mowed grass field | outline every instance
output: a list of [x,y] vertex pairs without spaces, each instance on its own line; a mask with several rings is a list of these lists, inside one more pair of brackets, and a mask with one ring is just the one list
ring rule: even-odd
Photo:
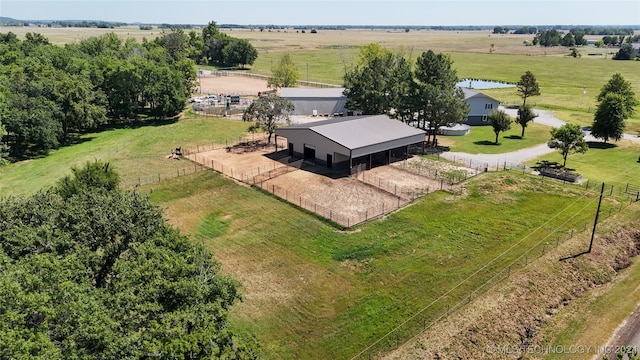
[[[162,207],[170,222],[211,249],[224,268],[244,285],[245,301],[234,308],[231,326],[259,337],[266,358],[343,359],[355,355],[513,245],[519,244],[488,268],[497,270],[530,248],[546,241],[545,237],[555,231],[566,233],[570,227],[583,229],[585,222],[592,221],[597,199],[594,194],[585,197],[583,188],[514,173],[486,173],[467,182],[464,192],[436,192],[395,213],[347,231],[340,231],[311,215],[262,192],[238,184],[208,170],[137,189],[149,192],[152,201]],[[639,74],[633,71],[640,62],[614,62],[602,59],[564,58],[565,49],[544,50],[520,45],[523,39],[517,36],[491,36],[486,32],[358,32],[315,34],[232,31],[229,35],[250,38],[261,54],[253,70],[266,72],[285,50],[291,52],[304,80],[308,61],[310,81],[341,83],[340,75],[355,59],[359,46],[379,39],[381,44],[415,57],[427,48],[450,52],[460,75],[515,82],[524,71],[531,70],[541,83],[543,95],[529,100],[539,106],[556,110],[559,115],[590,123],[587,105],[614,71],[620,71],[640,93]],[[83,135],[78,144],[52,152],[50,156],[0,167],[0,196],[27,194],[50,185],[86,161],[107,160],[122,174],[125,187],[132,188],[138,177],[171,174],[194,164],[165,158],[174,147],[225,141],[242,136],[248,124],[226,119],[188,117],[177,122],[115,129]],[[640,165],[635,162],[640,152],[637,143],[621,142],[614,149],[590,149],[586,154],[570,155],[567,164],[594,181],[640,183]],[[460,286],[444,301],[420,314],[429,320],[484,282],[486,277],[478,276]],[[524,139],[542,140],[549,129],[529,127]],[[486,92],[499,99],[518,99],[513,89]],[[618,208],[617,201],[607,199],[602,212]],[[520,139],[502,139],[500,148],[508,149]],[[480,133],[476,141],[493,141],[492,133]],[[590,66],[591,74],[580,72],[578,64]],[[591,81],[583,98],[581,82]],[[544,157],[559,162],[558,153]],[[489,44],[494,42],[496,51],[489,55]],[[514,125],[512,132],[519,136],[519,126]]]
[[[566,235],[571,227],[582,229],[585,222],[591,219],[596,202],[595,193],[584,198],[582,188],[541,181],[537,177],[512,173],[485,174],[468,182],[466,191],[455,194],[444,192],[434,193],[391,215],[348,231],[339,231],[310,215],[271,196],[207,172],[165,183],[154,188],[151,199],[167,210],[169,220],[208,246],[223,264],[223,270],[230,273],[245,285],[246,301],[234,309],[233,326],[255,333],[262,342],[266,358],[301,359],[350,358],[480,269],[499,255],[499,259],[488,266],[498,270],[552,233],[553,242],[558,234]],[[483,273],[463,283],[450,295],[421,314],[428,322],[434,320],[448,304],[453,306],[490,277]],[[617,203],[607,201],[603,208],[616,208]]]

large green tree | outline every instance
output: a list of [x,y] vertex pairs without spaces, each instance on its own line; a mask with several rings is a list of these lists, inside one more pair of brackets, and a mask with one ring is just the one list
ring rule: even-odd
[[244,39],[237,39],[233,38],[223,49],[223,55],[224,63],[230,66],[235,66],[239,65],[242,69],[247,65],[253,65],[258,56],[258,52],[248,40]]
[[440,127],[465,122],[470,109],[468,104],[465,100],[463,90],[456,86],[459,80],[456,72],[452,67],[453,62],[448,55],[442,53],[436,54],[431,50],[427,50],[417,59],[414,74],[413,92],[411,98],[416,109],[418,126],[428,130],[428,136],[433,136],[433,143],[437,144],[436,135]]
[[588,146],[584,138],[584,133],[578,124],[566,124],[558,128],[551,129],[551,138],[547,145],[551,148],[555,148],[559,150],[563,158],[563,166],[566,166],[566,162],[567,158],[570,153],[583,153],[588,150]]
[[622,95],[615,93],[607,93],[604,98],[601,99],[598,105],[594,116],[594,120],[591,127],[591,134],[595,137],[601,139],[606,143],[611,139],[617,142],[623,136],[625,127],[625,121],[628,115],[625,105],[625,99]]
[[636,106],[640,104],[640,101],[636,97],[630,82],[624,79],[624,77],[619,73],[615,73],[607,83],[602,88],[597,98],[598,102],[600,102],[605,98],[607,94],[612,93],[618,94],[622,96],[624,100],[624,106],[628,117],[634,114]]
[[499,133],[501,132],[508,131],[511,127],[512,120],[510,116],[506,114],[503,110],[494,110],[489,114],[487,118],[488,124],[492,127],[495,134],[495,144],[497,145],[499,142]]
[[370,44],[360,50],[358,63],[351,69],[346,71],[344,78],[344,85],[345,89],[344,93],[347,98],[346,107],[351,110],[358,111],[368,115],[389,114],[392,108],[392,102],[396,92],[401,89],[407,88],[398,84],[398,79],[394,78],[395,70],[399,63],[397,56],[392,53],[389,49],[383,48],[376,44]]
[[259,98],[252,102],[242,116],[243,121],[249,122],[253,121],[254,123],[250,128],[251,131],[260,129],[268,133],[268,143],[270,143],[273,134],[278,126],[282,124],[290,124],[290,119],[289,115],[294,109],[294,105],[287,99],[278,96],[274,94],[269,94]]
[[531,106],[527,105],[523,105],[518,108],[516,120],[517,123],[521,126],[522,130],[521,134],[521,138],[524,138],[525,130],[529,122],[533,121],[538,115],[535,114]]
[[220,273],[220,266],[202,246],[195,246],[164,222],[160,209],[154,206],[141,194],[85,184],[80,191],[68,193],[63,196],[55,189],[40,192],[30,197],[0,199],[0,287],[3,293],[0,308],[0,358],[93,358],[128,359],[148,357],[194,359],[225,358],[232,359],[258,358],[257,349],[253,341],[238,336],[228,326],[227,314],[231,306],[240,299],[237,282]]
[[516,85],[517,86],[517,90],[520,95],[523,99],[523,106],[525,106],[527,98],[531,96],[536,96],[540,95],[539,85],[534,75],[530,71],[526,71],[521,77],[521,78]]
[[290,54],[285,52],[280,58],[277,64],[271,67],[271,75],[267,82],[267,86],[270,88],[294,87],[296,85],[300,75],[296,67]]

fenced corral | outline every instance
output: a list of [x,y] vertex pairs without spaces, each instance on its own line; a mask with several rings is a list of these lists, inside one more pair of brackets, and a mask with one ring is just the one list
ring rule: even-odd
[[458,184],[479,173],[484,172],[484,168],[476,166],[475,168],[469,167],[466,163],[461,166],[457,164],[451,164],[444,161],[436,154],[419,157],[414,157],[393,163],[392,165],[408,172],[421,176],[439,181],[445,184],[453,185]]
[[[285,183],[292,183],[296,180],[284,179],[286,175],[284,176],[254,183],[254,185],[297,206],[305,209],[344,227],[350,227],[381,216],[404,206],[427,192],[407,192],[401,196],[394,195],[368,183],[354,178],[346,178],[338,179],[338,183],[333,186],[309,188],[303,192],[299,191],[301,187],[281,185]],[[288,174],[294,179],[300,180],[300,176],[305,177],[305,171],[301,171],[295,174]]]
[[[203,78],[216,77],[241,77],[261,80],[268,81],[270,76],[245,72],[228,70],[209,71],[205,70],[200,70],[199,76]],[[340,85],[317,82],[298,80],[296,85],[303,87],[326,88],[336,88],[343,87]],[[238,94],[242,95],[241,93]]]
[[[331,170],[288,156],[285,150],[275,152],[276,144],[267,144],[264,139],[267,134],[256,134],[245,138],[240,138],[232,143],[227,141],[223,144],[210,143],[182,149],[184,156],[205,168],[214,170],[236,180],[259,187],[296,205],[344,227],[350,227],[393,211],[424,195],[437,190],[454,188],[451,184],[411,173],[394,167],[382,166],[350,176],[340,170]],[[276,149],[285,149],[286,143],[280,138]]]

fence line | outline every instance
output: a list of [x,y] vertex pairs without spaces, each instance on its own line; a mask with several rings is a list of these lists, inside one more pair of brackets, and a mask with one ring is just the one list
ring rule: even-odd
[[[587,232],[592,222],[577,223],[573,222],[572,226],[564,227],[571,221],[571,217],[558,228],[549,228],[541,227],[532,233],[541,231],[543,236],[541,240],[529,247],[522,249],[521,253],[512,261],[503,261],[501,265],[496,262],[497,258],[486,264],[457,286],[450,290],[421,310],[409,317],[402,323],[381,337],[351,359],[372,359],[394,350],[417,337],[456,310],[467,304],[493,286],[510,277],[511,272],[524,268],[532,261],[545,255],[557,248],[566,241],[572,239],[578,232]],[[631,183],[624,187],[619,189],[618,194],[632,195],[629,202],[610,207],[600,212],[600,219],[604,220],[621,212],[634,202],[640,201],[640,186],[635,195],[625,191],[631,188],[636,189]],[[585,186],[585,196],[593,196],[598,193],[602,183],[592,183]],[[487,279],[475,287],[457,288],[472,277]],[[614,185],[605,189],[604,194],[609,198],[615,195]],[[494,266],[489,266],[492,262]]]
[[[220,70],[216,71],[204,72],[199,77],[211,77],[230,76],[252,78],[268,81],[270,77],[269,75],[265,75],[252,73],[224,70]],[[342,87],[341,85],[331,84],[318,82],[306,81],[299,80],[297,83],[300,86],[306,86],[320,88],[338,88]],[[225,91],[225,93],[229,93],[229,91]]]

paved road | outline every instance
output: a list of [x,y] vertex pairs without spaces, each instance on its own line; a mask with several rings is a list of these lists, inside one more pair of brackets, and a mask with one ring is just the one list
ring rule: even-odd
[[[455,161],[462,160],[471,161],[474,168],[482,164],[486,164],[490,167],[505,163],[514,165],[522,163],[556,151],[556,149],[551,149],[545,144],[512,152],[497,154],[471,154],[459,152],[445,152],[440,155],[447,159]],[[565,124],[565,122],[556,118],[552,111],[545,110],[533,109],[538,116],[533,121],[537,123],[552,127],[559,127]],[[628,134],[624,134],[623,138],[629,140],[640,142],[640,136]],[[517,117],[517,109],[503,109],[506,113],[512,117]],[[587,131],[585,131],[585,140],[590,141],[602,141],[595,138]]]

